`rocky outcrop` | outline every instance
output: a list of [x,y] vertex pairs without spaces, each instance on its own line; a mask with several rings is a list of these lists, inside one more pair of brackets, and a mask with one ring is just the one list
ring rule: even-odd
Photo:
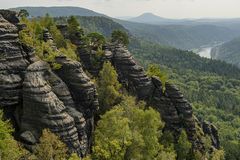
[[[119,81],[123,84],[128,91],[135,95],[140,99],[145,100],[152,106],[161,113],[162,118],[165,123],[165,130],[173,131],[176,141],[182,129],[185,129],[187,133],[189,140],[193,143],[193,149],[204,150],[204,147],[200,137],[197,136],[197,124],[193,112],[191,104],[185,99],[183,95],[176,86],[168,83],[165,84],[165,91],[163,91],[163,87],[161,81],[156,77],[149,78],[145,73],[142,67],[138,65],[134,59],[129,51],[124,47],[120,45],[113,45],[109,47],[112,54],[112,63],[116,69],[119,77]],[[212,137],[213,145],[217,148],[216,142],[219,144],[218,134],[216,128],[215,128],[210,131],[206,132]]]
[[127,88],[129,92],[135,94],[140,99],[147,99],[153,88],[153,86],[151,80],[145,73],[143,67],[139,66],[134,59],[131,54],[126,48],[121,45],[111,46],[111,51],[113,52],[113,56],[112,61],[117,71],[119,78],[120,82]]
[[[44,128],[48,128],[59,136],[67,145],[71,152],[76,152],[78,155],[83,156],[89,152],[90,140],[92,135],[94,111],[95,111],[98,105],[96,90],[93,84],[83,71],[79,62],[68,60],[65,65],[62,61],[62,72],[67,72],[63,69],[70,69],[71,73],[63,77],[67,81],[73,78],[75,79],[66,85],[65,82],[54,73],[47,63],[40,60],[35,56],[33,48],[20,43],[18,37],[19,29],[25,26],[20,24],[19,26],[15,12],[1,10],[0,13],[0,106],[3,107],[5,115],[9,118],[11,118],[15,125],[17,139],[21,140],[25,147],[31,150],[38,141]],[[53,47],[55,47],[51,36],[46,29],[43,36],[46,42],[50,41]],[[69,86],[74,90],[69,90]]]
[[202,125],[203,131],[206,135],[210,136],[212,143],[212,144],[216,149],[220,149],[220,145],[218,131],[216,127],[217,126],[213,126],[215,125],[209,123],[209,122],[204,121],[203,123],[202,121]]
[[[27,54],[24,51],[21,44],[18,39],[18,30],[16,26],[4,19],[2,15],[0,14],[0,106],[4,108],[4,112],[7,117],[7,118],[14,119],[14,122],[18,122],[18,117],[17,116],[13,116],[14,114],[15,109],[20,106],[21,102],[21,92],[22,84],[24,73],[26,69],[30,62],[26,59]],[[11,19],[8,15],[8,13],[7,13],[3,16]],[[0,13],[3,13],[1,9]]]
[[62,66],[61,68],[55,71],[67,85],[69,88],[74,101],[75,101],[77,110],[83,113],[87,123],[88,137],[88,141],[90,145],[92,141],[92,134],[94,127],[94,116],[95,112],[98,108],[98,102],[96,88],[94,84],[84,72],[80,63],[79,62],[68,59],[64,56],[59,56],[56,58],[56,62]]
[[[37,139],[41,136],[41,131],[45,128],[49,128],[53,132],[60,136],[60,137],[68,146],[72,151],[72,152],[76,152],[80,155],[84,155],[87,149],[85,127],[85,120],[82,114],[75,109],[74,103],[71,97],[67,87],[50,69],[46,63],[42,61],[38,61],[28,66],[24,80],[23,85],[23,91],[22,93],[23,97],[22,114],[20,120],[21,120],[20,127],[20,132],[24,133],[29,132]],[[33,141],[29,140],[29,144]]]
[[[20,43],[18,39],[18,34],[20,26],[15,12],[0,10],[0,104],[4,109],[5,115],[12,119],[15,125],[16,131],[19,139],[30,149],[38,142],[42,129],[47,128],[58,135],[68,146],[71,151],[83,156],[88,153],[92,143],[92,138],[94,127],[94,118],[98,105],[97,93],[95,85],[86,74],[83,70],[86,70],[96,77],[105,61],[110,61],[116,69],[120,81],[126,89],[140,100],[144,100],[160,112],[165,123],[165,130],[169,130],[174,132],[176,139],[183,128],[185,129],[189,138],[195,148],[201,149],[202,142],[196,135],[198,125],[192,111],[192,107],[179,90],[172,84],[166,83],[164,92],[161,81],[156,77],[148,77],[141,66],[139,65],[128,50],[124,46],[117,44],[108,44],[103,47],[103,53],[99,56],[95,50],[89,51],[85,49],[80,39],[71,40],[78,48],[78,54],[81,58],[81,62],[71,60],[62,55],[56,57],[55,62],[61,66],[59,69],[52,70],[47,63],[40,60],[36,57],[32,48]],[[205,134],[211,137],[214,148],[219,148],[219,140],[217,130],[213,125],[203,122],[202,127]],[[45,42],[50,42],[55,50],[58,51],[49,32],[45,30],[43,36]],[[66,26],[61,26],[62,32],[66,31]]]

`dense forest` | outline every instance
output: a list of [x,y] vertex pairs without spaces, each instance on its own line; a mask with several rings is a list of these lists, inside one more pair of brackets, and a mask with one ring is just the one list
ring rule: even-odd
[[[184,51],[172,48],[161,46],[160,45],[147,42],[130,44],[130,49],[135,56],[146,68],[160,70],[161,76],[166,81],[170,81],[178,85],[193,105],[197,117],[201,120],[207,120],[213,123],[218,127],[221,143],[224,148],[226,156],[226,159],[232,160],[236,160],[240,157],[239,153],[240,141],[239,136],[240,132],[239,128],[240,100],[240,94],[239,90],[240,86],[240,70],[232,65],[220,61],[203,58],[189,51]],[[155,64],[153,66],[149,64]]]
[[215,47],[212,49],[211,54],[212,58],[216,59],[221,60],[234,65],[238,67],[240,67],[239,51],[239,47],[240,39],[239,37],[230,41]]
[[[176,43],[169,40],[168,29],[177,34],[169,38],[174,40],[178,33],[185,33],[185,28],[180,26],[178,29],[170,26],[161,27],[162,33],[159,28],[155,26],[151,26],[153,30],[146,30],[143,24],[139,24],[140,30],[134,28],[136,24],[121,22],[121,25],[111,19],[104,17],[94,17],[99,16],[92,13],[93,17],[84,17],[85,16],[51,18],[49,15],[42,17],[27,19],[26,15],[22,15],[21,23],[26,24],[26,28],[20,32],[20,38],[21,42],[34,48],[38,57],[44,61],[48,62],[54,71],[62,67],[55,61],[55,57],[59,56],[61,53],[55,50],[52,44],[43,40],[43,34],[47,28],[53,38],[53,41],[59,51],[70,59],[80,61],[80,57],[76,54],[77,48],[71,41],[71,35],[84,41],[84,47],[96,49],[98,56],[102,56],[102,47],[105,43],[116,42],[123,42],[119,37],[123,36],[125,44],[140,64],[142,64],[147,72],[151,76],[158,76],[164,84],[169,82],[177,85],[193,106],[195,116],[201,121],[208,121],[216,125],[219,131],[221,146],[223,147],[226,160],[239,160],[240,154],[240,81],[240,69],[233,65],[217,60],[202,58],[192,52],[169,47],[159,44],[159,42],[164,44],[186,49],[199,46],[206,42],[211,37],[216,38],[211,41],[229,39],[236,35],[229,34],[225,28],[217,28],[210,26],[201,26],[201,28],[190,28],[191,35],[188,40],[181,38],[175,40],[183,41],[182,46],[177,46]],[[158,160],[175,159],[181,160],[188,159],[194,159],[198,160],[205,158],[215,160],[222,159],[223,151],[210,153],[210,149],[202,155],[191,150],[191,144],[187,138],[185,131],[182,131],[178,139],[175,143],[171,134],[164,133],[164,124],[159,113],[143,101],[137,101],[135,97],[130,96],[125,90],[118,80],[118,76],[115,69],[109,62],[102,64],[101,70],[98,77],[89,74],[97,86],[100,106],[98,120],[94,136],[95,142],[92,148],[92,154],[87,156],[85,160],[92,159],[106,160],[115,159],[154,159]],[[27,151],[23,146],[19,145],[12,135],[14,131],[11,124],[3,118],[3,113],[0,111],[0,145],[1,153],[0,157],[5,160],[22,158],[29,159],[41,159],[45,160],[54,159],[64,159],[75,160],[79,159],[76,153],[70,154],[65,144],[55,135],[47,129],[43,131],[39,144],[34,152]],[[57,28],[57,24],[66,24],[68,28],[69,39],[66,39]],[[198,40],[193,37],[198,37],[206,30],[210,30],[214,33],[223,33],[217,38],[213,35],[209,35]],[[156,32],[160,33],[165,36],[164,40],[158,38]],[[184,41],[191,41],[192,39],[194,44],[185,44]],[[205,147],[209,148],[209,140],[206,139]],[[76,37],[75,32],[81,32],[82,36]],[[129,25],[126,30],[122,25]],[[129,43],[127,39],[126,32],[129,37]],[[233,43],[235,49],[237,45]],[[97,61],[100,59],[93,59]]]
[[[99,99],[99,110],[97,118],[98,119],[94,133],[94,142],[92,148],[91,154],[83,159],[113,160],[130,159],[137,159],[176,160],[194,159],[199,160],[203,159],[222,160],[224,154],[223,150],[217,150],[212,148],[210,139],[206,136],[202,137],[203,141],[204,151],[200,151],[193,149],[185,130],[183,129],[178,137],[173,137],[172,132],[164,132],[164,124],[159,113],[154,109],[143,101],[138,101],[135,97],[131,96],[118,80],[118,75],[115,69],[110,62],[104,62],[97,78],[88,73],[97,87]],[[231,108],[227,108],[225,105],[221,106],[214,103],[218,100],[207,98],[209,102],[205,103],[206,98],[201,93],[201,97],[196,96],[196,90],[204,86],[203,92],[210,87],[212,87],[213,92],[206,92],[206,96],[210,95],[214,96],[218,93],[222,94],[222,84],[215,79],[218,73],[212,75],[213,81],[211,78],[211,71],[217,69],[218,66],[209,64],[210,67],[209,72],[200,67],[192,70],[187,69],[191,63],[182,66],[178,63],[180,58],[184,62],[184,56],[169,62],[163,57],[164,63],[158,58],[158,63],[164,66],[162,72],[162,66],[156,66],[152,65],[149,75],[154,75],[159,77],[163,83],[169,79],[178,84],[192,103],[196,102],[195,109],[198,117],[206,119],[215,123],[220,129],[221,140],[224,146],[228,145],[232,147],[231,151],[226,150],[226,156],[237,157],[237,148],[232,144],[238,145],[237,140],[237,136],[232,133],[226,133],[222,127],[225,123],[229,122],[230,117],[216,117],[220,115],[210,115],[205,112],[206,106],[212,105],[216,112],[226,111],[233,118],[235,123],[228,126],[233,128],[237,135],[237,127],[239,119],[236,115],[239,111],[238,107],[233,104]],[[57,72],[62,66],[56,60],[56,56],[63,56],[76,61],[80,61],[80,57],[76,54],[77,46],[73,44],[71,40],[78,39],[82,41],[81,47],[85,49],[92,49],[96,50],[98,56],[102,57],[102,49],[107,40],[99,33],[92,33],[84,34],[83,28],[81,28],[77,18],[72,16],[66,20],[68,38],[65,38],[57,27],[56,22],[48,14],[44,17],[30,20],[26,18],[27,12],[23,11],[20,15],[22,16],[21,23],[26,25],[24,29],[19,33],[20,42],[35,49],[35,54],[43,61],[47,62],[51,66],[52,70]],[[75,160],[79,159],[78,155],[67,149],[66,145],[61,141],[59,137],[47,129],[43,130],[37,146],[30,153],[13,138],[12,133],[14,132],[9,121],[5,121],[1,112],[0,129],[0,139],[1,159],[6,160],[13,159],[36,159],[47,160],[52,159],[57,160],[64,159]],[[156,62],[152,56],[160,56],[162,47],[158,48],[158,44],[155,48],[144,42],[139,45],[139,43],[131,44],[132,39],[130,39],[130,47],[132,51],[140,61],[146,65]],[[120,30],[113,30],[109,43],[120,43],[126,46],[129,42],[127,34]],[[237,68],[232,74],[226,70],[235,68],[231,66],[224,71],[218,70],[220,79],[238,73]],[[193,79],[194,73],[199,74],[210,74],[204,79]],[[168,53],[182,55],[186,52],[169,48],[166,50],[175,51]],[[45,41],[43,35],[49,32],[52,36],[51,41]],[[238,81],[233,80],[230,85],[238,86]],[[184,70],[187,77],[183,77],[180,72]],[[237,94],[237,91],[232,89],[230,94]],[[232,99],[232,103],[238,103],[237,99]],[[199,83],[206,79],[205,85]],[[176,67],[167,65],[175,63]],[[81,24],[89,21],[80,21]],[[186,81],[192,85],[189,85],[182,80]],[[148,58],[144,57],[146,52]],[[135,45],[136,49],[131,47]],[[93,60],[98,62],[98,59]],[[226,97],[228,93],[226,90]],[[217,122],[223,122],[218,124]]]

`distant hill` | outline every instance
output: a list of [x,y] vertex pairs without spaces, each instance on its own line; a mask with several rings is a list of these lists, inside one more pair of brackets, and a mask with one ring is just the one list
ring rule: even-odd
[[134,35],[143,39],[154,42],[174,47],[181,49],[189,49],[198,48],[204,45],[207,45],[218,42],[225,42],[230,40],[234,38],[239,35],[240,35],[240,33],[235,30],[231,29],[227,27],[224,27],[212,25],[156,25],[138,23],[120,20],[115,20],[122,25],[127,29]]
[[20,7],[16,8],[12,8],[11,10],[15,10],[18,11],[22,9],[26,9],[29,13],[31,16],[35,17],[39,16],[43,16],[47,14],[47,13],[54,17],[67,16],[75,15],[76,16],[102,16],[107,17],[106,15],[98,13],[88,9],[77,7]]
[[212,58],[224,61],[228,63],[234,64],[240,68],[240,37],[225,43],[212,49],[212,50],[211,54]]
[[[93,32],[98,32],[102,34],[107,37],[110,37],[112,32],[115,30],[121,30],[126,32],[129,33],[129,31],[123,27],[123,26],[116,22],[111,19],[105,17],[91,16],[76,16],[81,26],[84,30],[86,33]],[[56,20],[56,22],[62,24],[67,23],[67,17],[59,17],[54,19]]]
[[163,18],[159,16],[155,15],[151,13],[145,13],[137,17],[129,19],[128,21],[143,23],[152,24],[162,24],[177,23],[178,21],[178,20]]
[[[174,47],[181,49],[192,49],[201,47],[203,45],[208,45],[212,43],[219,42],[225,42],[230,40],[240,35],[240,20],[236,19],[226,20],[222,19],[218,20],[211,19],[191,20],[184,19],[182,20],[178,20],[163,18],[155,15],[151,13],[146,13],[138,17],[129,19],[132,21],[136,21],[137,22],[132,22],[114,19],[103,14],[98,13],[88,9],[77,7],[21,7],[12,9],[13,10],[27,9],[30,15],[35,17],[39,16],[43,16],[47,13],[54,17],[66,17],[72,15],[84,17],[96,17],[90,19],[86,18],[79,18],[80,22],[83,26],[87,32],[90,31],[95,31],[100,32],[106,36],[109,36],[113,29],[118,29],[128,31],[133,35],[142,39]],[[97,17],[105,17],[105,19],[98,18]],[[166,24],[164,25],[158,25],[160,24]],[[111,21],[114,20],[115,22]],[[151,23],[153,24],[146,24]]]

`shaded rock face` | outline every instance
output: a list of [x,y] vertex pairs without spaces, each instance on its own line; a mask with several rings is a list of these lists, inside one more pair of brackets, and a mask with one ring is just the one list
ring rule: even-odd
[[212,141],[212,145],[216,148],[218,149],[220,148],[220,144],[219,140],[218,131],[216,127],[212,124],[211,124],[208,122],[204,121],[202,124],[203,132],[208,135],[209,135]]
[[[100,59],[99,68],[92,67],[92,55],[96,55],[95,51],[82,50],[80,39],[72,42],[78,46],[78,53],[84,66],[79,62],[68,59],[64,56],[58,56],[55,61],[62,66],[53,72],[47,63],[39,60],[34,54],[33,49],[20,43],[18,39],[18,20],[15,12],[0,10],[0,106],[2,106],[7,116],[13,120],[19,136],[18,138],[30,149],[37,143],[43,128],[48,128],[59,136],[68,146],[72,152],[77,152],[81,157],[88,153],[92,142],[92,137],[94,126],[94,116],[98,106],[98,102],[96,88],[84,71],[83,68],[87,70],[96,77],[104,61],[111,61],[119,76],[119,80],[131,94],[135,95],[141,100],[145,100],[152,106],[161,113],[162,117],[165,122],[165,130],[170,130],[175,132],[176,138],[181,131],[185,129],[194,147],[202,149],[201,142],[196,136],[196,125],[191,106],[178,89],[174,85],[166,84],[164,93],[161,81],[156,77],[148,77],[145,73],[142,67],[138,65],[130,53],[124,46],[112,44],[103,47],[104,53]],[[217,129],[213,125],[203,122],[202,127],[205,134],[210,135],[214,147],[219,149],[219,141]],[[45,42],[50,41],[54,46],[53,39],[47,30],[43,34]],[[67,26],[62,26],[63,31]]]
[[119,78],[120,82],[127,88],[129,92],[135,94],[140,99],[145,99],[149,98],[149,93],[151,93],[153,86],[151,80],[145,73],[143,67],[139,66],[134,59],[128,50],[124,47],[120,45],[116,45],[118,46],[112,46],[111,49],[112,53],[113,51],[113,56],[112,61],[117,71]]
[[60,137],[68,146],[73,152],[76,152],[80,155],[85,153],[87,148],[85,128],[85,120],[82,114],[75,109],[74,103],[71,97],[67,87],[60,78],[59,78],[51,71],[46,63],[42,61],[38,61],[28,66],[24,80],[23,85],[23,102],[20,128],[20,132],[30,131],[37,140],[41,135],[41,131],[45,128],[49,128],[53,132],[60,136]]
[[13,112],[15,108],[19,106],[21,102],[21,93],[22,83],[25,71],[30,62],[26,59],[27,55],[24,51],[21,44],[18,39],[18,30],[16,26],[10,23],[7,20],[6,21],[0,13],[0,106],[4,107],[6,116],[9,118],[13,119]]
[[88,136],[88,141],[90,145],[92,142],[92,137],[94,126],[94,116],[95,112],[98,108],[99,103],[98,105],[97,93],[96,88],[94,84],[84,72],[80,63],[80,62],[70,60],[63,56],[60,56],[56,58],[56,62],[62,66],[59,70],[56,70],[56,72],[67,85],[69,88],[74,101],[75,101],[77,110],[83,113],[86,120],[86,124]]
[[17,13],[15,11],[7,10],[0,10],[0,16],[1,14],[3,18],[9,22],[15,25],[19,23],[19,19],[17,17]]
[[[116,69],[119,76],[119,80],[126,88],[130,92],[137,96],[140,100],[145,100],[152,106],[161,113],[162,118],[165,123],[165,130],[173,131],[176,139],[183,129],[185,129],[187,133],[189,139],[192,143],[194,148],[199,150],[203,150],[204,148],[203,144],[200,139],[197,135],[197,124],[193,112],[192,107],[189,102],[185,99],[183,95],[176,86],[168,83],[165,84],[165,93],[163,90],[162,84],[160,80],[156,77],[149,78],[145,73],[142,67],[138,65],[134,59],[129,51],[124,47],[120,45],[113,45],[109,47],[112,54],[112,63]],[[218,149],[219,143],[218,132],[216,128],[211,128],[210,131],[207,132],[210,136],[213,142],[213,146]]]
[[[64,81],[52,71],[48,64],[40,60],[36,57],[32,48],[20,43],[18,37],[18,21],[15,13],[7,11],[0,10],[0,105],[4,110],[5,115],[13,120],[16,131],[16,137],[30,150],[32,150],[39,139],[44,128],[49,128],[52,132],[57,134],[67,145],[71,152],[75,152],[82,156],[86,155],[89,151],[90,141],[92,135],[94,111],[98,105],[96,90],[94,85],[82,70],[79,62],[69,60],[63,65],[62,69],[63,73],[65,68],[71,72],[71,74],[65,75],[63,79],[67,81],[74,77],[73,83],[77,85],[71,84],[66,85]],[[46,29],[44,33],[45,41],[51,41],[53,44],[51,36]],[[70,86],[73,90],[69,90],[68,86]]]

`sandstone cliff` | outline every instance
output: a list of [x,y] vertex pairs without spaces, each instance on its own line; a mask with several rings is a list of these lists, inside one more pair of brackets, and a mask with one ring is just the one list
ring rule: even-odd
[[[98,106],[97,91],[95,86],[85,72],[89,72],[96,77],[104,61],[111,61],[119,76],[119,80],[128,91],[140,100],[144,100],[150,105],[160,112],[165,124],[165,130],[173,131],[177,138],[182,129],[186,129],[189,139],[195,148],[200,150],[203,149],[202,143],[196,132],[199,127],[203,128],[204,133],[210,135],[214,147],[219,149],[219,143],[217,129],[212,125],[207,123],[199,124],[193,114],[192,107],[179,90],[174,85],[167,83],[164,91],[160,80],[156,77],[148,77],[141,66],[137,64],[133,57],[126,47],[116,44],[109,44],[103,47],[104,53],[97,67],[93,67],[92,57],[96,55],[96,50],[89,51],[81,47],[81,40],[75,40],[71,41],[78,46],[78,53],[81,59],[81,62],[71,60],[62,55],[55,58],[56,62],[61,65],[60,69],[54,70],[46,63],[37,58],[34,53],[34,49],[21,44],[18,38],[19,29],[22,28],[19,24],[14,12],[0,10],[0,106],[3,107],[5,115],[13,121],[16,129],[16,135],[30,151],[38,141],[43,128],[48,128],[59,136],[67,144],[71,151],[77,152],[81,157],[88,153],[91,146],[94,127],[94,117]],[[46,29],[43,36],[45,41],[52,41],[52,38]],[[66,37],[65,26],[59,27]],[[52,47],[57,50],[53,43]]]
[[[64,62],[61,72],[58,73],[60,76],[53,72],[49,65],[35,57],[33,49],[21,44],[18,38],[18,22],[15,12],[1,10],[0,13],[0,71],[0,106],[3,107],[5,115],[12,120],[15,125],[16,130],[16,134],[26,147],[31,150],[38,141],[41,134],[42,129],[47,128],[58,135],[67,144],[71,151],[76,152],[83,157],[89,150],[93,128],[93,119],[95,110],[97,109],[98,103],[96,95],[96,89],[94,85],[83,71],[79,62],[69,61],[71,62]],[[70,73],[72,73],[60,78],[66,70]],[[45,38],[51,39],[51,37],[45,33]],[[72,83],[65,83],[64,81],[68,82],[70,79]],[[76,69],[80,72],[75,72]]]

